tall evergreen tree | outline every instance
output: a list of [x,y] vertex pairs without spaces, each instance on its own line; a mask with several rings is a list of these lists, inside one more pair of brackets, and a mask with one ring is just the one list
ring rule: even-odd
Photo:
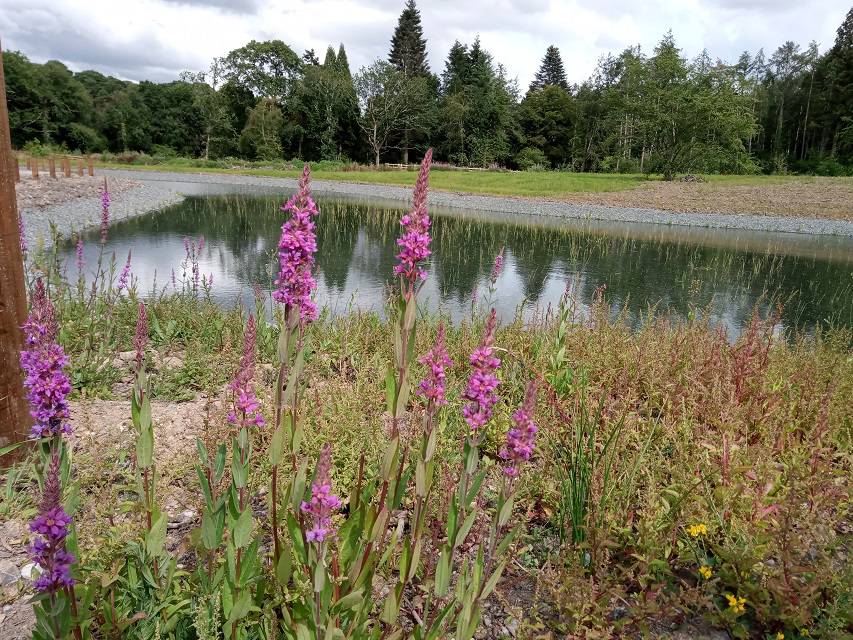
[[425,76],[429,74],[429,69],[426,57],[426,41],[423,35],[420,14],[414,0],[407,0],[406,5],[399,18],[398,24],[391,41],[391,50],[389,54],[389,62],[408,77]]
[[441,90],[444,95],[449,95],[457,92],[463,89],[468,77],[469,71],[469,63],[467,47],[456,40],[450,49],[441,80]]
[[534,80],[530,86],[530,91],[534,91],[543,87],[550,85],[557,86],[567,90],[568,86],[566,75],[559,50],[556,46],[551,45],[547,48],[539,69],[536,74]]
[[351,71],[349,65],[347,55],[343,43],[340,43],[339,47],[336,60],[336,64],[338,71],[347,77],[351,78]]
[[324,67],[331,70],[337,70],[337,63],[336,54],[334,48],[330,45],[329,45],[326,52],[323,64]]

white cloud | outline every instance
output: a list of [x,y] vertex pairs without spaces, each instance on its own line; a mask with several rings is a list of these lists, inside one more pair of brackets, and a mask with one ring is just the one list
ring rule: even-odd
[[[321,57],[327,46],[344,42],[353,70],[387,54],[389,42],[404,0],[115,0],[0,0],[0,31],[5,49],[20,49],[33,60],[60,59],[76,70],[92,68],[128,79],[174,80],[183,69],[204,69],[212,57],[222,55],[252,39],[283,39],[298,53],[312,47]],[[837,29],[849,7],[846,0],[820,0],[811,4],[789,0],[653,0],[640,4],[626,0],[595,2],[588,0],[422,0],[420,8],[433,72],[440,73],[453,40],[470,43],[477,37],[524,90],[535,72],[547,45],[556,44],[561,50],[567,72],[573,83],[589,77],[601,55],[639,44],[648,52],[669,28],[686,55],[692,58],[706,47],[713,58],[734,60],[742,50],[774,49],[788,39],[804,45],[816,39],[824,50],[831,46]]]

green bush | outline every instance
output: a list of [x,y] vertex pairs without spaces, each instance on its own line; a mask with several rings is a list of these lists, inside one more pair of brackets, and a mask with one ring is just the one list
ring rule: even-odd
[[515,156],[515,161],[519,169],[526,171],[547,167],[549,163],[547,158],[542,150],[532,147],[525,147]]

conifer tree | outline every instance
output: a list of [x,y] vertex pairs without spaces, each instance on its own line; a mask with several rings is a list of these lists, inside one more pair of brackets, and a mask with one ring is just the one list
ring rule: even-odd
[[425,76],[429,73],[429,69],[426,58],[426,41],[423,35],[420,14],[414,0],[407,0],[406,5],[400,16],[398,23],[391,41],[391,50],[389,54],[389,62],[408,77]]
[[530,91],[534,91],[543,87],[550,85],[558,86],[567,90],[568,86],[566,75],[559,50],[556,46],[552,45],[547,48],[539,69],[536,74],[534,81],[530,84]]
[[336,62],[336,65],[340,73],[351,79],[351,71],[349,65],[347,55],[343,43],[341,43],[338,50]]
[[333,47],[329,45],[326,52],[323,64],[324,67],[331,70],[337,70],[337,61],[335,51]]

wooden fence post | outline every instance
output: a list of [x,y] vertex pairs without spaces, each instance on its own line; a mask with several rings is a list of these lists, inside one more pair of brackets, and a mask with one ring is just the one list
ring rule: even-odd
[[84,174],[84,170],[83,159],[79,157],[78,162],[78,175],[82,177]]
[[48,161],[50,177],[54,179],[57,177],[56,173],[55,158],[52,156],[50,156]]
[[[16,201],[15,185],[6,159],[12,154],[1,49],[0,52],[0,155],[4,161],[0,163],[0,448],[26,439],[28,435],[29,417],[28,405],[24,392],[19,356],[23,343],[22,326],[26,319],[27,305]],[[2,464],[7,465],[22,458],[26,450],[23,446],[2,457]]]
[[87,160],[88,166],[88,175],[91,177],[95,176],[94,175],[94,171],[93,160],[92,156],[88,156]]
[[67,178],[71,176],[71,170],[70,161],[68,157],[63,157],[62,161],[63,167],[64,176]]
[[34,180],[39,180],[39,162],[38,158],[33,158],[31,162],[31,166],[32,178]]

